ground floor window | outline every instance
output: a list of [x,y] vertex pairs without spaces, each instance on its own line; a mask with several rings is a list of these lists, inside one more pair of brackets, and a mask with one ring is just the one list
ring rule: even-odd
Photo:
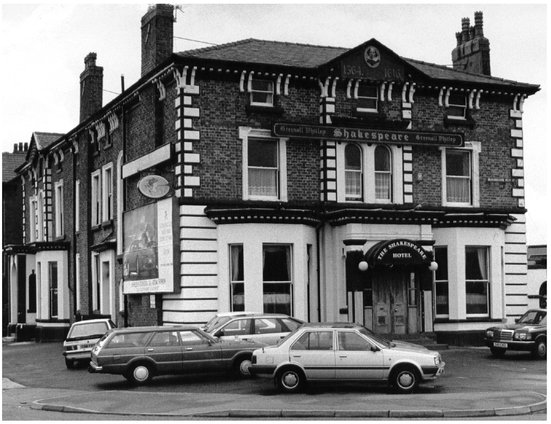
[[466,309],[467,315],[476,315],[489,316],[489,256],[487,247],[476,247],[468,246],[465,248],[466,304]]
[[263,245],[263,304],[265,313],[282,313],[292,315],[292,270],[291,249],[291,245]]
[[244,270],[243,249],[243,245],[230,245],[230,293],[231,311],[244,311]]
[[50,318],[58,318],[58,266],[57,262],[48,262],[48,267],[50,303]]
[[449,293],[448,260],[448,251],[447,247],[443,246],[441,247],[435,247],[434,252],[435,260],[438,265],[438,269],[434,273],[435,308],[436,316],[449,316]]

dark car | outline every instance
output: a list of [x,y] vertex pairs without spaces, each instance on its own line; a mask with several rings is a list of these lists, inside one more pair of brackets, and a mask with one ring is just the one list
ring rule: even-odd
[[156,246],[144,243],[140,240],[134,240],[131,244],[128,250],[124,255],[124,276],[130,279],[135,278],[154,278],[158,277],[157,252]]
[[494,356],[502,356],[507,350],[524,351],[529,351],[537,358],[542,359],[546,359],[546,310],[542,309],[530,309],[513,324],[502,327],[492,327],[486,330],[485,341]]
[[99,340],[93,349],[89,369],[90,373],[100,373],[121,374],[132,383],[141,384],[148,382],[154,375],[229,371],[241,377],[250,376],[249,369],[251,362],[252,351],[265,345],[259,343],[237,340],[227,341],[220,341],[194,326],[179,325],[175,326],[139,327],[112,330]]

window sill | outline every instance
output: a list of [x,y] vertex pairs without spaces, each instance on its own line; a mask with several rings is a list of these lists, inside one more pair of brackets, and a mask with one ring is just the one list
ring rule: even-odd
[[250,104],[246,106],[246,110],[247,114],[258,113],[274,114],[279,115],[283,115],[284,111],[281,107],[273,106],[268,106],[250,105]]
[[498,322],[500,323],[504,321],[501,319],[497,319],[478,317],[474,317],[470,318],[468,317],[464,319],[435,318],[433,323],[437,324],[450,323],[472,323],[476,322],[485,323],[494,323]]
[[113,219],[109,219],[111,220],[103,221],[101,224],[101,228],[109,228],[113,226]]
[[93,224],[91,227],[91,231],[96,231],[101,229],[101,224]]
[[470,129],[474,129],[476,124],[474,120],[470,117],[464,118],[445,116],[444,121],[444,127],[447,128],[451,126],[455,126],[466,127]]

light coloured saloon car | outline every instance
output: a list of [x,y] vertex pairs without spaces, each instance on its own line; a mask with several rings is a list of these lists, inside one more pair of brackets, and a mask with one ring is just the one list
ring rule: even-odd
[[349,323],[310,323],[303,326],[276,345],[261,348],[253,351],[252,364],[249,369],[252,375],[272,378],[281,391],[293,393],[301,390],[308,381],[370,381],[387,382],[398,393],[410,393],[423,381],[433,380],[444,372],[445,365],[439,353],[411,343],[389,341],[376,335],[362,326]]
[[115,328],[116,326],[109,318],[95,319],[79,321],[72,324],[63,344],[64,349],[63,354],[65,358],[66,368],[73,369],[81,363],[87,363],[90,361],[92,348],[108,330]]

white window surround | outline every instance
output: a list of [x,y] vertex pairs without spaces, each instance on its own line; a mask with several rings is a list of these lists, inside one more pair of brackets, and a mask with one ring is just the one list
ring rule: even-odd
[[113,164],[109,163],[105,165],[101,168],[102,176],[101,180],[102,184],[101,195],[102,199],[101,203],[102,205],[101,209],[102,211],[102,221],[106,222],[114,218],[114,185]]
[[[274,107],[274,82],[268,79],[254,78],[252,74],[249,78],[249,85],[248,90],[250,93],[250,102],[251,106],[270,107]],[[260,89],[255,87],[255,82],[262,83],[267,83],[269,88],[265,90]],[[266,96],[266,101],[262,102],[254,100],[255,94],[258,94]]]
[[[452,92],[448,100],[448,112],[451,112],[451,110],[456,110],[458,111],[462,109],[462,115],[456,115],[448,113],[447,116],[448,119],[457,120],[466,120],[467,102],[467,96],[459,93],[454,93]],[[453,103],[453,99],[458,99],[461,98],[464,100],[461,103],[457,101]]]
[[30,237],[29,238],[30,242],[35,242],[40,240],[41,226],[40,218],[42,215],[39,210],[38,196],[32,196],[29,200],[29,215],[30,219],[29,222],[29,233]]
[[79,232],[80,228],[80,180],[75,181],[75,207],[74,205],[75,211],[75,232]]
[[473,141],[465,142],[464,147],[458,147],[448,148],[451,150],[466,150],[471,152],[471,202],[469,203],[447,202],[447,186],[446,181],[447,177],[446,172],[446,152],[447,148],[443,147],[440,148],[441,152],[441,161],[442,165],[441,169],[442,175],[442,206],[456,206],[463,207],[467,206],[474,207],[479,207],[480,203],[479,172],[479,157],[481,150],[481,142]]
[[[287,138],[274,138],[271,134],[270,130],[250,128],[251,127],[239,127],[239,137],[242,141],[242,178],[243,184],[242,188],[243,200],[287,201],[287,177],[286,148]],[[262,138],[278,140],[279,180],[279,191],[278,196],[250,196],[249,191],[248,160],[248,138]]]
[[[362,99],[374,101],[375,103],[375,108],[365,107],[357,107],[357,112],[378,112],[379,98],[379,90],[377,86],[373,84],[370,84],[366,82],[362,82],[358,79],[355,89],[354,94],[354,98],[362,100]],[[361,95],[365,93],[364,89],[369,89],[374,90],[374,96]]]
[[92,227],[96,226],[101,224],[102,203],[101,192],[101,170],[99,169],[92,173],[91,178],[91,209],[92,207],[91,216],[91,223]]
[[403,171],[402,148],[396,145],[387,145],[391,153],[392,173],[392,198],[389,200],[377,200],[375,193],[375,148],[380,144],[355,143],[360,146],[362,152],[363,184],[363,201],[353,200],[346,200],[345,185],[345,148],[348,143],[339,143],[337,146],[337,202],[358,203],[403,204]]
[[64,212],[63,207],[64,203],[63,180],[61,180],[54,183],[55,212],[55,233],[56,237],[60,237],[64,235]]

